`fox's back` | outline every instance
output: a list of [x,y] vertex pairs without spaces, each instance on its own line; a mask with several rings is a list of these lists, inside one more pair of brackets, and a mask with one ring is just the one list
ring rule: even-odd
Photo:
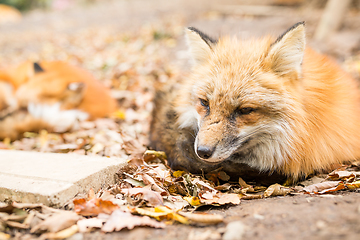
[[341,163],[345,159],[350,160],[360,159],[360,99],[358,83],[348,74],[343,70],[331,59],[310,49],[307,49],[304,56],[303,67],[302,91],[299,95],[299,102],[302,102],[303,110],[299,110],[298,123],[293,129],[297,132],[295,136],[302,136],[296,141],[294,141],[294,154],[297,158],[298,164],[291,164],[287,165],[288,171],[299,171],[301,167],[303,172],[309,172],[329,167],[335,163]]

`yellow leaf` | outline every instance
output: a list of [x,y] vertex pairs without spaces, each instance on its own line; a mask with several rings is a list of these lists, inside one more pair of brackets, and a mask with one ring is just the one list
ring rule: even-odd
[[290,178],[287,178],[284,184],[283,185],[283,186],[288,187],[294,185],[294,181],[295,182],[293,178],[289,177]]
[[184,217],[178,214],[174,211],[165,206],[158,206],[154,208],[135,208],[135,211],[139,214],[144,215],[155,218],[156,219],[160,221],[165,219],[177,221],[183,224],[188,224],[188,220]]
[[174,211],[165,206],[157,206],[156,208],[155,206],[155,211],[158,212],[163,212],[168,214],[169,220],[171,219],[179,222],[184,224],[188,224],[188,220],[184,217],[178,214]]
[[6,146],[10,146],[11,141],[10,138],[6,137],[7,138],[4,138],[3,142]]
[[38,136],[38,134],[33,132],[26,132],[22,135],[26,138],[34,138]]
[[149,155],[153,155],[158,158],[166,159],[167,157],[165,153],[166,152],[160,151],[150,150],[146,150],[144,154],[144,156]]
[[197,206],[201,205],[200,199],[197,197],[184,197],[184,198],[188,203],[189,201],[189,204],[193,206]]
[[112,115],[113,117],[119,119],[123,120],[127,117],[126,116],[125,112],[119,109],[120,110],[115,111]]
[[153,208],[135,208],[135,212],[141,215],[149,216],[150,217],[155,218],[155,219],[160,221],[164,219],[165,219],[168,214],[167,212],[155,211],[155,209]]
[[183,176],[186,172],[184,171],[178,170],[174,172],[173,171],[173,176],[176,178]]
[[360,180],[358,181],[357,181],[350,183],[346,183],[345,186],[350,189],[353,189],[360,188]]
[[45,146],[47,144],[48,140],[48,134],[47,130],[43,129],[44,130],[41,130],[39,135],[40,137],[40,142],[41,146]]
[[165,206],[158,206],[154,208],[154,211],[157,212],[167,213],[167,214],[172,212],[172,210]]
[[172,214],[173,220],[174,220],[183,224],[189,224],[188,220],[184,217],[176,213],[174,213]]

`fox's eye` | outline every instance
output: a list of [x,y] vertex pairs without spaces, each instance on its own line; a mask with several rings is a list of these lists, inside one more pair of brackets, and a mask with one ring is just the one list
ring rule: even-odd
[[244,108],[239,108],[238,111],[239,114],[246,115],[251,113],[255,111],[255,109],[250,107],[246,107]]
[[205,108],[209,108],[209,102],[208,101],[203,99],[199,99],[202,106],[207,107]]

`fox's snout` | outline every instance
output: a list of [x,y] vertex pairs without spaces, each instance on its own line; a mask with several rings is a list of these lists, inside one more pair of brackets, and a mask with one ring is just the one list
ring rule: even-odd
[[215,149],[214,147],[210,147],[205,145],[199,145],[198,147],[197,145],[196,151],[196,155],[197,153],[198,157],[205,160],[208,159],[212,156]]
[[208,124],[207,125],[208,121],[204,121],[198,132],[195,140],[194,147],[195,152],[198,157],[202,160],[209,163],[217,163],[221,162],[231,155],[232,151],[233,150],[229,150],[235,146],[227,141],[228,138],[224,136],[233,135],[229,132],[235,132],[230,130],[228,125],[221,121],[217,124]]
[[219,143],[222,142],[223,131],[227,129],[224,119],[219,118],[214,116],[214,114],[209,114],[208,116],[202,119],[199,125],[199,129],[197,133],[194,145],[194,149],[196,154],[201,160],[212,163],[217,163],[222,161],[223,159],[221,155],[219,155],[219,150],[221,147]]

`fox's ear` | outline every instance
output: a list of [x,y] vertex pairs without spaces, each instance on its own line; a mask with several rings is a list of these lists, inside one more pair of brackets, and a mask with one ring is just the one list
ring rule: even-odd
[[44,70],[40,65],[39,63],[35,62],[33,64],[34,71],[35,73],[44,72]]
[[301,73],[301,67],[303,59],[305,47],[305,22],[299,22],[293,26],[289,29],[276,40],[271,46],[267,56],[271,66],[274,72],[281,76],[292,74],[297,74],[299,77]]
[[212,51],[212,47],[216,44],[217,41],[211,38],[197,29],[193,27],[190,27],[186,29],[186,37],[189,48],[193,59],[196,64],[204,62],[208,57],[211,51]]

